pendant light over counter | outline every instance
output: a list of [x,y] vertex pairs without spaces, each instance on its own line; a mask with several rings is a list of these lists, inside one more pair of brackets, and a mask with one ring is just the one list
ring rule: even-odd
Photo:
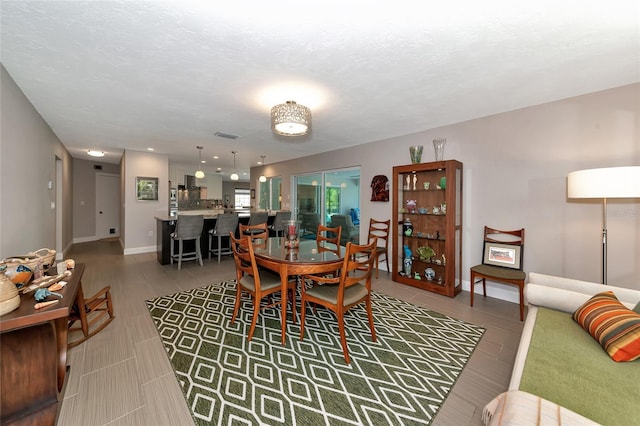
[[[263,171],[263,173],[259,178],[259,182],[261,182],[263,183],[267,181],[267,179]],[[266,156],[263,155],[261,156],[262,160],[262,165],[264,169],[265,164],[265,160]]]
[[230,178],[232,181],[236,181],[239,180],[239,175],[237,174],[236,167],[236,157],[237,151],[232,151],[232,153],[234,157],[234,170],[232,174],[231,173]]
[[201,152],[203,148],[202,146],[197,146],[197,148],[199,151],[199,155],[198,168],[196,172],[195,171],[195,176],[196,178],[201,179],[205,177],[205,173],[202,171],[201,164],[202,166]]

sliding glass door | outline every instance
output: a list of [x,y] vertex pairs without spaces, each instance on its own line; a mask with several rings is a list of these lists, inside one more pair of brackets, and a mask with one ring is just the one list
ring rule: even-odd
[[331,222],[331,216],[335,214],[352,215],[352,209],[359,219],[360,185],[360,168],[355,168],[341,170],[327,171],[297,175],[293,177],[292,197],[294,209],[294,214],[300,221],[307,222],[313,217],[320,224],[326,225]]
[[266,182],[259,182],[259,193],[258,202],[259,202],[258,209],[264,210],[277,211],[281,209],[281,177],[277,177],[267,178]]

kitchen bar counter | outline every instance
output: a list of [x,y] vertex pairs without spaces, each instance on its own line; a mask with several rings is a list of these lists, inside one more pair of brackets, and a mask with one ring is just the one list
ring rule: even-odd
[[[175,229],[175,224],[177,217],[166,215],[154,216],[157,223],[157,260],[161,265],[170,264],[170,249],[171,239],[170,235]],[[208,254],[209,230],[214,229],[217,219],[217,214],[207,215],[203,214],[205,220],[204,221],[203,231],[200,238],[200,242],[203,259],[208,258]],[[239,222],[243,224],[247,224],[249,220],[249,213],[239,213]],[[194,247],[192,242],[185,242],[184,252],[193,251]],[[271,215],[268,220],[269,226],[273,221],[275,216]],[[213,241],[213,248],[217,248],[217,237]],[[208,211],[213,212],[218,210],[198,210],[204,212]],[[196,210],[187,210],[186,212],[195,212]],[[187,213],[190,214],[199,214],[197,213]],[[238,235],[236,230],[236,237]]]

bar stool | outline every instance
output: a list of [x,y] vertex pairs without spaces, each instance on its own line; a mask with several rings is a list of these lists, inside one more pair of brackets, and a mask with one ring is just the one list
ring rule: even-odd
[[[268,212],[251,212],[247,226],[253,226],[262,224],[266,224],[268,221]],[[260,233],[260,231],[255,231],[252,229],[244,231],[244,235],[241,234],[240,237],[247,235],[249,235],[253,237],[253,233]]]
[[284,235],[285,226],[285,222],[291,219],[291,211],[277,211],[273,223],[269,228],[272,231],[274,231],[276,236],[280,236],[280,234]]
[[[171,235],[171,265],[176,258],[178,261],[178,270],[180,270],[182,261],[198,260],[201,266],[203,266],[200,244],[200,238],[202,233],[204,221],[203,215],[179,215],[176,224],[175,230]],[[195,247],[194,252],[183,253],[183,245],[184,241],[194,241]],[[175,254],[175,241],[178,241],[178,254]]]
[[[229,213],[227,214],[218,215],[215,227],[209,231],[208,257],[211,259],[211,253],[216,254],[218,258],[218,263],[220,263],[221,257],[223,255],[229,255],[233,254],[230,242],[227,247],[222,247],[222,238],[224,237],[229,238],[229,234],[231,233],[235,234],[239,221],[239,217],[237,213]],[[217,237],[217,248],[212,248],[213,237]]]

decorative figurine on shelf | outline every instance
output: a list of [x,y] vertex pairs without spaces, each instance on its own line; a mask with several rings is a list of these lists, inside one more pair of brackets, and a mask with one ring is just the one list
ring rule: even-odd
[[417,177],[414,173],[413,178],[413,190],[414,190],[418,189],[416,188],[417,182]]
[[403,262],[404,266],[404,270],[405,276],[411,277],[412,263],[412,253],[408,246],[409,245],[404,245],[404,260]]
[[430,268],[426,268],[424,272],[425,278],[430,281],[434,279],[435,277],[435,273],[434,269]]
[[430,184],[430,182],[425,182],[424,181],[423,186],[425,190],[429,190]]
[[416,250],[418,254],[421,261],[429,261],[434,255],[435,257],[435,252],[432,248],[427,246],[422,246],[424,247],[420,247]]
[[421,279],[420,273],[416,271],[414,274],[414,279],[418,280],[422,280]]
[[411,218],[406,218],[403,223],[403,234],[408,237],[409,237],[412,235],[413,231],[413,225],[410,219]]
[[439,185],[443,190],[446,189],[446,177],[441,177],[440,181],[440,185]]
[[442,265],[446,265],[446,258],[444,254],[442,254]]
[[410,188],[410,177],[408,174],[406,177],[406,181],[405,190],[409,190]]
[[434,206],[432,210],[434,215],[440,214],[440,210],[439,207],[435,206]]
[[407,208],[410,214],[411,213],[415,213],[415,212],[417,205],[417,201],[415,200],[407,200],[406,203]]
[[444,203],[441,203],[440,209],[442,213],[442,214],[446,214],[446,202],[442,202]]

